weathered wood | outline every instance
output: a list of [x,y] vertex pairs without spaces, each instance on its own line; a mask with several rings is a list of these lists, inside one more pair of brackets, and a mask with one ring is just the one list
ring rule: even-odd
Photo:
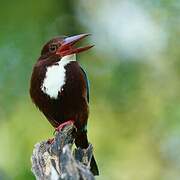
[[53,142],[49,143],[48,141],[44,141],[40,142],[35,145],[31,159],[32,165],[32,171],[35,176],[37,180],[89,180],[93,180],[95,179],[93,175],[90,170],[90,162],[92,157],[93,149],[91,143],[87,149],[83,149],[79,148],[75,149],[73,153],[72,152],[72,146],[74,142],[74,140],[73,133],[75,129],[73,125],[72,124],[64,127],[62,131],[58,132],[55,133],[55,137]]

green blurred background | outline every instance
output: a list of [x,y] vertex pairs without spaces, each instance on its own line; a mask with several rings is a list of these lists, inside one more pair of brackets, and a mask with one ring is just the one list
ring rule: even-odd
[[43,44],[54,36],[61,35],[71,35],[88,32],[93,34],[88,42],[97,45],[90,52],[79,54],[79,62],[88,73],[91,85],[90,116],[88,127],[90,142],[94,145],[96,158],[98,162],[101,175],[96,179],[103,180],[180,180],[180,174],[180,56],[180,0],[153,0],[149,1],[139,0],[97,0],[68,0],[64,1],[58,0],[46,0],[32,1],[15,0],[13,1],[1,1],[0,10],[0,135],[0,180],[30,180],[34,178],[31,172],[30,156],[35,143],[53,136],[53,129],[31,102],[28,92],[29,88],[29,82],[33,65],[39,56]]

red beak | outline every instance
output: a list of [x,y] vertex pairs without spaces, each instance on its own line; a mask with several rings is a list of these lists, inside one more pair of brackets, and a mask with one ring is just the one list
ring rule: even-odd
[[56,53],[57,54],[61,56],[61,57],[72,54],[77,53],[79,53],[87,50],[93,47],[95,45],[91,45],[83,47],[76,48],[74,45],[82,39],[83,39],[91,34],[79,34],[81,35],[77,35],[65,38],[62,43],[60,47],[58,49]]

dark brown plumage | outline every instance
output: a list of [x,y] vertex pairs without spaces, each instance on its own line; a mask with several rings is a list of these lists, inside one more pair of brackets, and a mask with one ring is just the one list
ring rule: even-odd
[[72,62],[65,67],[66,71],[66,83],[63,87],[62,86],[63,90],[60,94],[60,91],[57,99],[53,99],[43,92],[42,92],[41,88],[46,72],[46,67],[47,69],[49,59],[47,60],[42,61],[44,62],[38,62],[35,66],[32,74],[31,83],[30,93],[33,101],[41,111],[42,111],[49,121],[54,127],[57,127],[62,123],[70,119],[73,119],[78,127],[78,129],[82,127],[86,124],[88,116],[88,105],[86,95],[86,84],[83,73],[77,62]]

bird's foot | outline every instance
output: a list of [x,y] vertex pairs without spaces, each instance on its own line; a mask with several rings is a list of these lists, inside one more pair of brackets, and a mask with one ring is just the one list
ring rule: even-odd
[[50,138],[52,139],[48,139],[47,142],[49,144],[53,144],[54,142],[54,138]]
[[61,132],[60,131],[66,126],[72,124],[74,124],[74,121],[73,120],[69,120],[61,124],[56,128],[55,127],[55,131]]

